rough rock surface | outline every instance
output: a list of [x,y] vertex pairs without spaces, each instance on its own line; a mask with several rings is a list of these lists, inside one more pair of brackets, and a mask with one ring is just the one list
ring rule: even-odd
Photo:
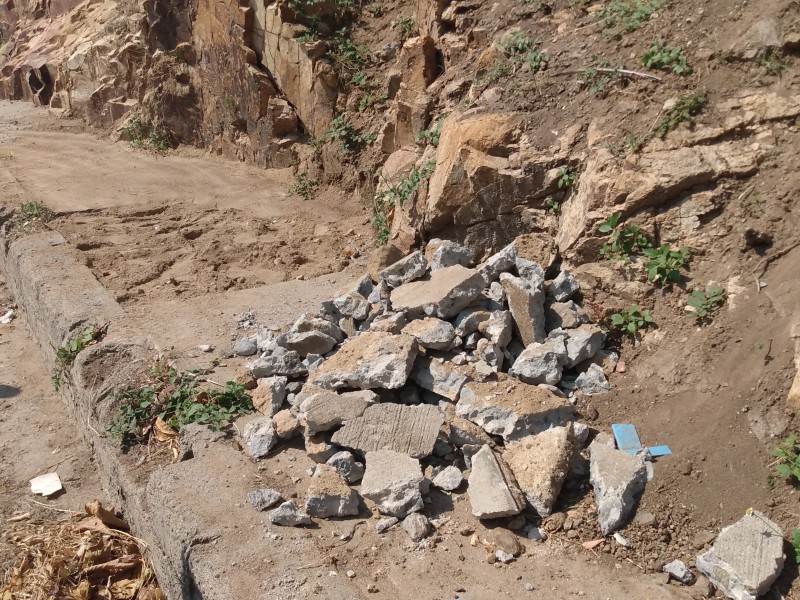
[[561,425],[573,419],[574,411],[573,407],[547,390],[507,378],[501,381],[480,383],[476,382],[467,383],[463,389],[456,407],[456,414],[478,424],[489,434],[502,436],[508,441],[518,440],[527,435],[541,432],[555,425]]
[[597,325],[591,324],[584,324],[576,328],[563,331],[555,330],[550,333],[551,338],[560,335],[565,335],[566,351],[567,356],[564,365],[567,368],[572,368],[585,360],[592,358],[602,348],[605,338],[601,328]]
[[267,455],[272,448],[277,444],[278,439],[273,420],[268,416],[256,418],[248,422],[244,429],[243,436],[245,440],[245,445],[249,453],[255,458],[261,458]]
[[281,500],[281,494],[275,490],[270,488],[260,488],[250,492],[248,495],[248,500],[252,506],[258,510],[262,511],[272,507]]
[[364,474],[364,465],[360,462],[356,461],[352,453],[345,451],[339,451],[327,460],[326,464],[333,467],[347,482],[351,484],[361,480]]
[[663,571],[669,574],[670,578],[685,584],[690,584],[695,579],[691,571],[683,561],[679,560],[674,560],[663,566]]
[[311,433],[327,431],[363,414],[367,407],[378,400],[378,395],[369,390],[339,393],[328,390],[321,390],[306,397],[299,406],[299,410]]
[[456,334],[453,325],[448,322],[436,318],[429,317],[421,319],[416,319],[403,328],[402,333],[413,336],[423,347],[436,350],[445,350],[449,348],[453,342]]
[[526,383],[556,385],[561,380],[563,365],[567,358],[566,347],[562,336],[548,339],[541,343],[530,343],[517,358],[508,373],[514,375]]
[[565,270],[560,272],[556,279],[551,282],[548,293],[556,302],[565,302],[571,298],[576,293],[581,290],[578,281],[567,271]]
[[357,493],[349,487],[344,479],[333,466],[325,465],[318,465],[312,477],[308,490],[305,508],[309,515],[322,518],[355,515],[359,514],[359,498]]
[[488,445],[483,445],[471,458],[471,472],[469,478],[468,494],[473,514],[480,519],[491,519],[516,515],[525,508],[525,497],[519,489],[508,466],[503,461]]
[[420,487],[424,479],[419,461],[408,456],[391,450],[377,450],[366,453],[366,471],[362,480],[360,491],[363,496],[373,501],[381,514],[402,518],[410,513],[421,510],[424,505]]
[[508,447],[503,455],[528,503],[543,517],[550,515],[567,474],[576,449],[576,444],[571,423],[564,427],[555,427],[533,436],[529,436]]
[[334,444],[362,452],[366,452],[384,449],[406,454],[414,458],[423,458],[431,454],[440,428],[444,421],[444,416],[437,407],[429,405],[408,406],[392,403],[382,403],[369,406],[360,417],[350,420],[331,437]]
[[546,335],[544,302],[545,296],[541,289],[532,287],[524,280],[504,272],[500,277],[500,281],[507,296],[509,307],[521,339],[526,346],[532,343],[544,341]]
[[251,394],[253,401],[254,408],[263,414],[269,416],[275,415],[281,408],[286,396],[286,390],[287,378],[280,376],[273,376],[259,379],[257,388]]
[[271,511],[268,516],[270,521],[274,524],[284,526],[291,526],[310,525],[314,523],[308,514],[301,510],[291,501],[287,501]]
[[597,440],[590,445],[590,482],[593,486],[598,510],[598,521],[603,534],[608,535],[623,527],[629,520],[635,509],[639,495],[644,489],[647,479],[647,471],[644,460],[641,456],[620,451]]
[[381,271],[378,275],[378,280],[384,280],[390,287],[394,288],[419,278],[424,275],[428,267],[428,263],[422,251],[415,251],[404,258],[398,261]]
[[596,364],[591,364],[584,372],[579,374],[575,381],[576,388],[588,395],[594,395],[604,393],[610,390],[611,386],[606,377],[602,367]]
[[461,484],[463,480],[463,473],[455,466],[451,465],[446,467],[435,476],[432,481],[433,485],[445,491],[452,491],[458,488]]
[[423,515],[419,513],[411,513],[402,521],[402,527],[413,541],[417,543],[429,535],[432,529],[429,520]]
[[570,329],[589,322],[588,316],[583,309],[571,300],[564,302],[552,302],[546,306],[545,313],[545,322],[546,330],[550,331],[554,329]]
[[288,332],[283,340],[283,344],[287,349],[295,351],[303,357],[313,354],[322,355],[328,352],[336,346],[337,340],[326,333],[316,330],[297,332]]
[[413,316],[427,315],[445,319],[455,316],[477,298],[484,286],[483,279],[478,272],[458,265],[431,272],[429,280],[411,282],[394,289],[391,294],[392,307],[396,310],[406,310]]
[[273,420],[278,437],[283,440],[291,439],[297,432],[299,425],[298,420],[290,410],[286,409],[280,411],[273,416]]
[[285,351],[271,354],[267,354],[256,359],[249,364],[248,367],[254,378],[259,379],[279,375],[290,377],[296,377],[307,373],[307,368],[303,363],[302,358],[296,351]]
[[780,527],[760,512],[753,510],[735,523],[722,529],[711,549],[697,557],[696,566],[721,591],[727,596],[736,600],[754,600],[766,592],[781,573],[785,560],[783,551],[784,543],[782,531]]
[[397,389],[404,385],[412,368],[417,352],[417,346],[414,338],[407,335],[390,335],[380,332],[365,332],[344,343],[336,353],[314,372],[310,379],[312,383],[327,389],[351,388],[370,389],[378,388]]
[[426,247],[426,253],[429,248],[432,250],[430,264],[432,271],[452,266],[459,265],[466,267],[470,267],[474,264],[475,258],[475,254],[471,249],[451,241],[443,240],[431,240]]
[[421,387],[454,401],[458,399],[463,387],[469,378],[461,372],[453,365],[435,358],[419,356],[416,360],[410,378]]

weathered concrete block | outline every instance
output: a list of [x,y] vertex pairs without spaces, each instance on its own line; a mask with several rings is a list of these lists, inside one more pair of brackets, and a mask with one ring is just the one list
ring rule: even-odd
[[347,451],[339,451],[327,460],[326,464],[333,467],[347,482],[351,484],[360,480],[364,474],[364,466],[361,462],[357,462],[352,454]]
[[427,270],[428,264],[426,259],[422,251],[415,251],[381,271],[378,275],[379,280],[383,279],[390,287],[395,288],[403,284],[410,282],[423,276]]
[[306,425],[312,433],[327,431],[363,414],[367,407],[378,400],[378,396],[374,392],[367,390],[352,392],[338,393],[328,390],[323,390],[306,397],[299,406],[300,412],[305,419]]
[[276,375],[290,377],[298,377],[307,373],[307,367],[303,363],[302,358],[296,351],[285,351],[281,352],[281,347],[272,353],[263,355],[248,364],[248,368],[255,379],[259,379],[269,377]]
[[563,337],[549,338],[542,343],[530,343],[517,358],[509,371],[510,374],[529,384],[541,384],[556,385],[561,380],[563,365],[567,358],[566,348]]
[[423,347],[436,350],[447,350],[451,345],[456,335],[454,327],[448,322],[437,318],[427,317],[428,318],[419,319],[412,321],[402,329],[402,333],[413,336]]
[[346,482],[336,469],[328,465],[318,465],[311,479],[307,494],[305,509],[309,515],[321,518],[358,515],[359,511],[359,495],[348,486]]
[[271,376],[273,377],[259,378],[257,387],[251,394],[253,402],[254,408],[264,415],[271,416],[275,415],[281,408],[286,396],[286,390],[287,378],[280,376]]
[[544,304],[545,294],[539,289],[531,287],[522,279],[504,272],[500,277],[500,281],[506,293],[510,310],[522,340],[526,346],[534,342],[543,342],[546,336]]
[[431,270],[433,271],[451,266],[460,265],[466,267],[472,267],[475,261],[475,254],[471,249],[451,241],[431,240],[426,248],[426,253],[433,244],[438,243],[432,253],[431,260]]
[[590,482],[594,488],[595,498],[598,508],[598,521],[603,534],[608,535],[621,528],[628,522],[634,511],[640,494],[644,489],[647,479],[647,472],[644,460],[641,456],[618,450],[596,439],[590,446]]
[[423,515],[417,512],[408,515],[402,522],[402,526],[413,542],[419,542],[430,534],[432,530],[429,520]]
[[278,438],[274,426],[273,420],[269,417],[264,416],[256,418],[248,422],[244,429],[243,435],[248,453],[255,458],[261,458],[267,455],[272,448],[277,444]]
[[271,511],[268,516],[270,521],[274,524],[284,526],[292,526],[311,525],[313,522],[308,514],[301,510],[291,501],[287,501]]
[[513,331],[513,317],[509,311],[493,311],[488,319],[478,324],[478,331],[488,338],[492,343],[502,349],[506,347],[511,340]]
[[420,488],[424,479],[419,461],[404,454],[389,450],[377,450],[366,453],[366,470],[361,485],[361,494],[374,502],[381,514],[403,518],[410,513],[421,510],[424,505]]
[[473,514],[477,517],[483,519],[488,519],[511,516],[518,514],[525,508],[525,498],[519,489],[509,468],[504,462],[488,445],[484,445],[471,458],[471,471],[469,479],[468,495]]
[[580,290],[580,286],[576,279],[566,270],[560,272],[556,279],[551,282],[548,292],[548,294],[558,302],[564,302],[570,299],[576,293]]
[[432,481],[433,485],[445,491],[454,491],[460,486],[463,480],[463,473],[456,467],[452,465],[446,467],[435,476]]
[[411,282],[394,289],[391,294],[391,302],[395,310],[405,310],[412,316],[428,315],[446,319],[456,315],[478,297],[484,286],[483,278],[474,270],[457,265],[432,272],[428,280]]
[[493,255],[478,267],[478,271],[483,279],[486,286],[499,279],[501,273],[509,271],[514,267],[517,256],[517,251],[515,243],[512,243]]
[[276,505],[281,499],[281,494],[275,490],[270,488],[259,488],[248,493],[248,500],[253,507],[260,511],[263,511]]
[[451,364],[432,357],[426,357],[418,356],[416,360],[410,376],[413,381],[423,388],[445,397],[453,401],[457,400],[465,383],[469,381],[468,377],[458,370]]

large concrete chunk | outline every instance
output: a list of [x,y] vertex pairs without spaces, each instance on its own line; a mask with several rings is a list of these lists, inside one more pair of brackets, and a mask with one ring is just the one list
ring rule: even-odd
[[419,356],[416,360],[410,378],[421,387],[454,401],[458,399],[464,384],[470,379],[453,365],[435,358]]
[[523,343],[527,346],[532,343],[544,341],[546,336],[545,323],[545,313],[544,304],[545,296],[542,290],[531,286],[524,280],[504,272],[500,277],[500,281],[506,294],[511,313]]
[[363,452],[385,449],[403,453],[415,458],[423,458],[431,454],[444,418],[441,412],[437,407],[430,405],[409,406],[392,403],[370,405],[364,412],[362,416],[349,421],[332,436],[333,444]]
[[468,494],[473,514],[480,519],[488,519],[512,516],[520,513],[525,508],[525,498],[514,480],[513,474],[504,462],[488,445],[484,445],[471,457],[471,472],[469,478]]
[[341,346],[338,352],[331,357],[311,375],[311,382],[326,389],[354,388],[365,389],[383,388],[388,389],[398,389],[404,385],[412,368],[417,352],[417,344],[413,337],[406,335],[391,335],[380,332],[364,332]]
[[403,518],[409,513],[421,510],[424,505],[420,487],[424,479],[419,461],[404,454],[389,450],[378,450],[366,453],[366,470],[361,485],[361,494],[374,502],[381,514]]
[[281,342],[283,346],[290,350],[296,351],[300,356],[304,357],[310,354],[325,354],[336,346],[337,340],[325,333],[315,330],[300,332],[289,332],[281,337]]
[[394,289],[391,294],[392,307],[396,310],[405,310],[413,316],[428,315],[446,319],[454,316],[477,298],[484,286],[484,280],[477,271],[457,265],[433,271],[428,280],[411,282]]
[[279,412],[286,397],[286,393],[287,377],[274,376],[265,378],[259,379],[257,388],[251,393],[253,404],[255,409],[265,415],[272,416]]
[[409,335],[414,336],[422,347],[437,350],[445,350],[449,348],[453,342],[456,334],[453,325],[446,321],[436,318],[429,317],[415,320],[410,323],[403,328],[402,333]]
[[490,434],[503,436],[506,441],[518,440],[528,435],[539,433],[553,426],[562,425],[573,418],[574,412],[573,407],[547,390],[510,379],[501,381],[479,383],[471,382],[465,384],[456,407],[456,414],[477,424]]
[[595,440],[590,447],[590,482],[594,488],[595,498],[598,508],[598,521],[603,534],[608,535],[624,526],[632,516],[638,500],[638,496],[644,489],[647,478],[647,473],[644,460],[641,456],[627,453]]
[[752,510],[738,521],[730,526],[723,528],[711,549],[697,557],[696,566],[721,591],[730,598],[737,600],[754,600],[766,592],[781,573],[785,560],[783,552],[784,541],[781,528],[760,512]]
[[485,336],[495,345],[502,349],[506,347],[511,340],[513,328],[513,319],[510,311],[494,311],[488,320],[479,323],[478,330]]
[[347,392],[340,394],[326,389],[309,396],[302,401],[299,408],[305,419],[307,425],[311,433],[328,431],[333,428],[354,418],[361,416],[369,405],[377,401],[378,397],[374,392],[367,390],[351,392]]
[[350,516],[359,514],[359,498],[357,493],[349,487],[343,478],[334,467],[326,465],[318,465],[309,485],[305,509],[310,516],[324,518],[336,516]]
[[568,472],[576,447],[572,424],[565,427],[556,427],[539,434],[527,437],[507,449],[503,455],[527,501],[542,517],[548,516],[551,512]]
[[303,364],[302,357],[296,351],[285,351],[281,352],[279,348],[278,350],[271,354],[266,354],[256,359],[249,364],[248,368],[255,379],[270,377],[275,375],[293,377],[304,375],[307,373],[307,366]]
[[527,383],[532,384],[541,384],[556,385],[561,380],[563,365],[567,358],[565,343],[562,337],[548,339],[542,343],[532,343],[527,346],[514,363],[509,373]]
[[428,249],[437,242],[438,243],[432,253],[431,264],[431,269],[436,270],[456,265],[468,267],[473,266],[475,259],[475,254],[471,249],[451,241],[431,240],[426,248]]
[[416,251],[396,262],[378,273],[378,280],[385,280],[390,287],[395,288],[405,283],[410,282],[423,276],[426,271],[428,266],[427,261],[422,251]]
[[278,440],[273,421],[270,417],[265,416],[256,418],[248,422],[244,429],[243,435],[245,442],[245,446],[249,454],[255,458],[261,458],[267,455],[272,448],[276,445]]
[[513,242],[495,254],[486,260],[483,264],[478,267],[478,271],[484,280],[486,287],[499,278],[502,273],[511,270],[515,265],[517,257],[517,251],[516,244]]
[[564,331],[558,330],[553,330],[548,337],[553,338],[561,335],[565,336],[567,358],[564,365],[567,368],[572,368],[585,360],[593,357],[602,347],[605,340],[605,335],[600,327],[594,324],[584,324],[576,328]]
[[333,338],[339,343],[343,342],[345,338],[344,334],[338,326],[328,320],[317,317],[310,318],[304,313],[295,321],[290,329],[291,333],[301,333],[313,331],[317,331],[325,334]]

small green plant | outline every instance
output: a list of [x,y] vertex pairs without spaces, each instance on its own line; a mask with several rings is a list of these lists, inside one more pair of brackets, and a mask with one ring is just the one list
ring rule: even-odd
[[690,256],[688,248],[682,248],[676,251],[671,250],[669,244],[663,244],[659,247],[655,248],[647,248],[643,250],[643,254],[648,258],[646,265],[648,280],[653,283],[676,282],[681,281],[682,277],[680,270],[688,264]]
[[687,305],[692,309],[690,316],[694,318],[699,322],[704,322],[709,321],[712,315],[721,309],[725,302],[726,296],[726,291],[724,287],[718,285],[710,287],[703,291],[697,290],[693,292],[687,301]]
[[533,38],[522,32],[516,31],[503,41],[497,43],[497,46],[511,63],[512,70],[514,71],[526,64],[533,74],[534,73],[544,68],[548,62],[548,58],[547,54],[540,50],[538,43]]
[[349,79],[372,61],[372,54],[369,48],[365,45],[356,45],[352,40],[350,33],[347,28],[342,28],[335,32],[333,39],[330,42],[330,47],[327,55],[333,63],[334,69],[339,76],[340,80],[345,81]]
[[598,228],[600,233],[610,233],[609,239],[601,247],[601,255],[610,260],[626,260],[632,255],[641,253],[646,249],[652,248],[652,242],[644,231],[638,226],[632,226],[625,228],[618,227],[622,214],[618,211],[606,219]]
[[56,352],[56,357],[51,379],[55,390],[59,391],[63,382],[64,378],[69,376],[69,371],[79,353],[88,346],[96,343],[104,337],[106,331],[106,327],[97,327],[93,325],[89,325],[64,345],[58,348]]
[[645,67],[656,69],[670,71],[677,75],[690,75],[693,71],[687,60],[682,48],[670,46],[659,40],[655,40],[648,51],[644,54],[642,60]]
[[549,214],[558,215],[561,213],[561,202],[552,197],[545,198],[544,204]]
[[665,4],[665,0],[613,0],[604,6],[599,14],[605,29],[612,35],[618,37],[624,32],[628,33],[634,31],[643,25]]
[[310,178],[306,170],[296,173],[294,185],[289,189],[289,195],[298,195],[306,201],[312,200],[315,196],[319,186],[319,183],[314,179]]
[[400,17],[395,21],[395,25],[400,33],[400,41],[403,42],[414,36],[417,31],[417,23],[415,17],[406,15]]
[[36,201],[22,203],[17,212],[17,220],[23,223],[40,222],[44,223],[53,219],[55,215],[52,211],[43,204]]
[[593,95],[599,98],[603,98],[607,96],[610,88],[616,83],[622,80],[622,73],[623,65],[620,64],[611,68],[609,61],[601,61],[600,65],[595,65],[582,70],[578,74],[579,78]]
[[770,49],[760,55],[756,60],[757,64],[763,67],[770,75],[779,75],[791,65],[791,59],[787,57],[780,51],[774,51]]
[[641,310],[638,305],[632,305],[631,307],[618,313],[611,314],[611,329],[625,335],[635,336],[640,331],[655,324],[653,318],[647,310]]
[[755,218],[760,216],[764,213],[765,205],[763,198],[762,200],[761,192],[757,190],[754,190],[748,193],[739,200],[740,209],[749,217]]
[[800,529],[792,529],[792,537],[791,541],[794,554],[794,557],[793,557],[795,564],[800,564]]
[[705,94],[692,93],[687,95],[681,96],[673,107],[663,116],[654,129],[654,136],[663,140],[670,131],[682,123],[687,123],[692,127],[694,123],[694,117],[698,115],[706,107],[708,100]]
[[138,150],[150,150],[162,154],[166,152],[170,147],[167,135],[163,130],[155,126],[145,124],[139,114],[133,114],[122,128],[122,131],[130,141],[131,146]]
[[777,474],[796,488],[800,490],[800,442],[797,435],[791,435],[781,444],[774,449],[772,453],[777,459],[772,465]]
[[379,17],[383,15],[384,11],[383,7],[381,3],[376,1],[372,1],[365,5],[364,10],[371,16],[375,18]]
[[4,32],[0,32],[0,47],[4,46],[9,40],[10,39],[8,35]]
[[160,362],[149,371],[147,384],[142,387],[127,387],[114,390],[110,396],[118,405],[118,416],[110,422],[107,429],[113,437],[122,437],[125,443],[145,441],[153,431],[156,421],[160,418],[169,427],[177,431],[183,426],[193,423],[210,425],[214,430],[242,415],[254,411],[252,400],[242,385],[229,381],[221,388],[202,389],[195,373],[181,372]]
[[360,132],[356,130],[346,115],[340,115],[332,120],[328,129],[322,137],[322,141],[334,140],[338,141],[342,152],[345,156],[349,156],[366,144],[370,144],[374,142],[377,136],[373,133],[367,132]]
[[371,87],[369,78],[367,74],[362,71],[357,71],[351,78],[350,83],[358,87]]
[[371,221],[377,235],[377,245],[382,246],[388,241],[394,209],[398,206],[402,207],[414,197],[423,183],[432,175],[436,167],[436,161],[430,160],[420,168],[414,166],[409,174],[395,183],[383,180],[385,188],[374,196],[372,210]]
[[388,97],[385,93],[379,94],[369,91],[363,95],[359,102],[359,111],[364,112],[379,104],[381,104],[386,101]]
[[415,138],[417,143],[422,145],[429,144],[434,147],[438,147],[442,129],[443,123],[447,115],[442,115],[433,128],[427,130],[423,130],[418,133]]
[[576,169],[568,167],[561,167],[557,174],[558,178],[557,183],[558,188],[566,190],[574,188],[577,182],[579,175]]

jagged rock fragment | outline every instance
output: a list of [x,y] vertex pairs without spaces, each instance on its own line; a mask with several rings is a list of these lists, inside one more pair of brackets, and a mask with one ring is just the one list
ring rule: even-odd
[[639,495],[644,488],[647,480],[647,472],[644,460],[641,456],[618,450],[596,439],[590,446],[590,482],[594,488],[595,498],[598,508],[598,521],[603,535],[609,535],[624,526],[630,519],[635,509]]
[[404,454],[389,450],[377,450],[365,453],[366,469],[361,485],[361,494],[374,502],[381,514],[403,518],[410,513],[421,510],[424,506],[420,487],[424,479],[419,461]]
[[447,319],[457,314],[477,298],[484,286],[483,278],[474,270],[457,265],[431,272],[429,280],[411,282],[394,289],[391,294],[392,307],[396,310],[406,310],[411,316],[416,317],[424,315]]
[[359,511],[359,498],[357,493],[348,486],[346,482],[336,469],[328,465],[318,465],[311,479],[308,490],[305,508],[308,515],[322,518],[358,515]]
[[518,487],[509,468],[504,462],[488,445],[483,445],[471,458],[471,472],[469,478],[468,496],[474,516],[483,519],[490,519],[511,516],[521,513],[525,506],[525,499]]

